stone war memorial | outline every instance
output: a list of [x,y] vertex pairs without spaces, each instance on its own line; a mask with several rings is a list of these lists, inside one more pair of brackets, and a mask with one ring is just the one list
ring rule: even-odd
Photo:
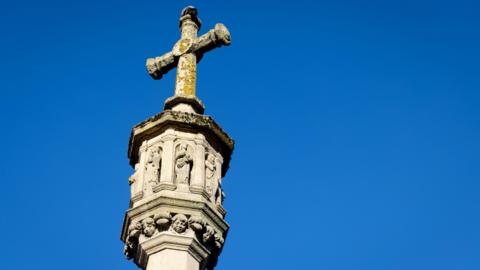
[[189,6],[182,10],[179,22],[181,37],[170,51],[161,56],[147,59],[146,66],[149,74],[155,79],[161,79],[163,75],[176,67],[176,78],[174,95],[166,100],[163,111],[133,127],[128,147],[128,159],[135,172],[127,179],[131,189],[130,207],[126,212],[120,239],[125,243],[125,255],[139,267],[148,270],[191,270],[214,269],[225,242],[229,227],[225,220],[226,211],[222,206],[225,194],[222,188],[222,179],[227,173],[234,143],[227,133],[209,116],[204,115],[205,106],[196,95],[196,65],[207,52],[215,48],[230,45],[230,33],[224,25],[219,23],[205,34],[196,36],[201,24],[196,8]]

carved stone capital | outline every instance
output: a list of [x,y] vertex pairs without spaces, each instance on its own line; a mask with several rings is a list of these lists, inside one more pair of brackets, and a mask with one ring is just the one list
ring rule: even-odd
[[163,190],[174,190],[176,189],[176,185],[167,183],[162,183],[155,185],[153,188],[153,190],[155,193],[160,191]]
[[133,259],[138,266],[145,269],[149,256],[164,249],[170,248],[187,251],[200,262],[204,262],[211,270],[215,264],[224,244],[224,235],[217,231],[202,218],[196,215],[187,215],[180,213],[172,214],[165,211],[160,211],[155,214],[133,222],[128,227],[128,235],[125,242],[125,254],[128,259]]

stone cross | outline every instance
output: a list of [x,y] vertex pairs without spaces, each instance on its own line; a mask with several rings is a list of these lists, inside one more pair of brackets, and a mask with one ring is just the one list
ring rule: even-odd
[[175,45],[171,51],[159,57],[148,59],[146,65],[149,73],[155,79],[159,79],[173,68],[177,67],[175,94],[167,99],[163,111],[133,127],[129,142],[128,155],[130,163],[135,170],[129,180],[131,191],[130,202],[123,224],[121,238],[125,245],[124,254],[143,270],[213,270],[221,253],[230,227],[225,219],[226,211],[223,207],[224,192],[222,182],[228,170],[235,141],[209,116],[202,115],[205,107],[195,95],[196,65],[205,53],[217,47],[230,44],[230,34],[224,25],[218,24],[206,34],[196,37],[201,24],[197,16],[197,10],[189,6],[182,11],[180,20],[181,38]]
[[175,90],[175,96],[190,98],[196,98],[196,65],[201,59],[205,53],[217,47],[224,45],[228,46],[231,43],[230,34],[227,28],[221,23],[216,24],[214,29],[197,38],[197,33],[201,26],[201,22],[197,15],[198,15],[197,9],[191,6],[189,6],[182,10],[180,20],[181,39],[174,45],[172,51],[158,57],[147,59],[146,66],[149,73],[156,80],[161,79],[162,75],[167,73],[172,69],[177,67]]

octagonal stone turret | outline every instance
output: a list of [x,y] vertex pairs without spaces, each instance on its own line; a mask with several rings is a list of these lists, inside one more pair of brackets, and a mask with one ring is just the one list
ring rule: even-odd
[[226,212],[223,207],[224,192],[221,183],[228,169],[234,142],[211,117],[203,115],[197,110],[178,110],[167,106],[166,110],[135,126],[132,131],[129,143],[128,154],[130,163],[135,170],[129,181],[131,188],[130,207],[125,216],[121,238],[125,243],[125,254],[143,269],[163,269],[155,266],[178,262],[184,264],[177,269],[213,269],[223,246],[229,227],[224,219]]

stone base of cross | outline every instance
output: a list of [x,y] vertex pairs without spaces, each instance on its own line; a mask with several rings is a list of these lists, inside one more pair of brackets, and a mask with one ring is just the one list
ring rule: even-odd
[[165,110],[182,111],[180,112],[192,113],[203,114],[205,110],[205,107],[203,103],[200,99],[195,96],[187,96],[175,95],[165,100],[164,109]]

